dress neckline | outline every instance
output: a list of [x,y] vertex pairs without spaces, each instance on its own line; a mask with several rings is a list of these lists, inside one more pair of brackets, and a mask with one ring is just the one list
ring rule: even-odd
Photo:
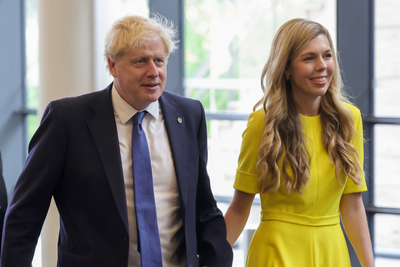
[[319,114],[315,116],[308,116],[298,113],[300,117],[306,119],[311,120],[315,120],[320,119],[320,114]]

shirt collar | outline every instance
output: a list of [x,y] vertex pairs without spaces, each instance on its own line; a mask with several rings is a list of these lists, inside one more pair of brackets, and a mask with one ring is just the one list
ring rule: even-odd
[[[124,124],[132,118],[139,110],[137,110],[127,103],[119,94],[116,89],[114,84],[113,83],[112,94],[112,103],[114,111],[114,112],[118,117],[120,120],[122,124]],[[149,104],[144,110],[145,110],[152,116],[158,121],[160,109],[158,100]]]

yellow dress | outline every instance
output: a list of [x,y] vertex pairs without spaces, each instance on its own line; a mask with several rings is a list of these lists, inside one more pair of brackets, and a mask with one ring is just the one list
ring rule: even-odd
[[[335,170],[322,143],[322,130],[319,116],[309,117],[300,115],[302,123],[302,128],[308,140],[307,145],[311,157],[310,170],[310,179],[302,195],[297,192],[287,193],[281,179],[281,186],[277,193],[268,192],[261,195],[261,221],[252,239],[248,252],[246,267],[351,267],[346,242],[340,226],[339,205],[342,194],[367,191],[364,176],[362,186],[356,186],[351,179],[347,177],[344,184],[340,185],[335,176]],[[234,188],[241,191],[253,194],[261,193],[256,168],[259,148],[264,127],[264,112],[262,108],[250,115],[247,128],[243,134],[243,138]],[[353,143],[357,151],[362,166],[363,163],[363,147],[362,124],[360,112],[357,108],[348,104],[344,104],[352,111],[356,131]],[[282,168],[282,157],[277,164]],[[292,173],[289,168],[288,173]]]

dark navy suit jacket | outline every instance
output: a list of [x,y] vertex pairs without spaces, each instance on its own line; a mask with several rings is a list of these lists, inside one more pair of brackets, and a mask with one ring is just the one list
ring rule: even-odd
[[[60,215],[60,229],[58,247],[58,266],[71,267],[127,267],[129,241],[126,199],[117,132],[111,98],[112,83],[107,89],[77,97],[63,99],[51,102],[46,108],[40,126],[30,142],[29,153],[25,166],[18,180],[6,214],[1,263],[1,267],[30,267],[36,243],[53,195]],[[192,100],[164,91],[159,100],[163,114],[170,144],[178,183],[185,236],[185,250],[187,258],[187,266],[208,266],[227,267],[232,265],[232,250],[226,239],[226,229],[222,213],[218,209],[212,194],[206,169],[207,155],[207,135],[204,110],[199,101]],[[183,119],[180,124],[178,118]]]
[[[6,187],[5,186],[5,182],[3,176],[3,167],[1,155],[1,151],[0,154],[0,241],[2,236],[3,222],[4,218],[8,200]],[[1,249],[1,245],[0,247]]]

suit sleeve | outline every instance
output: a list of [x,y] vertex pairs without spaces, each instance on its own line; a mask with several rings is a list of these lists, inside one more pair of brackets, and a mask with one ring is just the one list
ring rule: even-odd
[[40,126],[30,142],[28,156],[20,176],[17,182],[7,210],[4,223],[1,262],[1,266],[6,267],[30,267],[33,257],[38,238],[49,207],[52,196],[59,178],[63,169],[64,155],[66,147],[65,133],[61,113],[55,103],[50,103],[44,113]]
[[200,266],[219,267],[228,267],[232,266],[233,253],[231,247],[226,239],[226,227],[222,212],[218,208],[215,200],[211,191],[209,177],[206,169],[208,152],[207,149],[207,133],[204,109],[199,101],[201,112],[201,118],[198,133],[199,163],[199,167],[196,207],[196,226],[199,258]]
[[[7,205],[7,200],[8,202],[7,195],[7,191],[5,186],[5,182],[2,174],[3,172],[1,153],[0,151],[0,229],[3,229],[3,222]],[[0,231],[0,241],[2,237],[2,236]],[[0,248],[1,250],[1,245]]]

